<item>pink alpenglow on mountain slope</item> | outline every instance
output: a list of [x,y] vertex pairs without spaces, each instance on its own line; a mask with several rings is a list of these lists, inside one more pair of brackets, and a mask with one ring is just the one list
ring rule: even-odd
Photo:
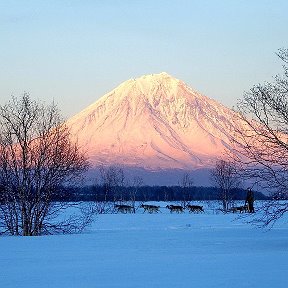
[[126,81],[75,116],[68,120],[67,124],[71,127],[73,135],[78,139],[79,144],[86,149],[91,162],[95,166],[100,164],[109,165],[119,165],[127,167],[137,167],[155,171],[163,169],[185,169],[208,168],[213,166],[217,157],[221,156],[225,148],[229,147],[228,133],[233,122],[234,112],[215,101],[204,96],[190,88],[183,82],[165,73],[144,76]]

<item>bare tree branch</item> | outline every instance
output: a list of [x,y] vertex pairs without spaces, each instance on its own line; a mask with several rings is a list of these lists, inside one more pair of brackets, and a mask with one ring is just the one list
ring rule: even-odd
[[263,214],[255,220],[267,226],[273,223],[288,211],[288,205],[280,201],[288,198],[288,115],[288,72],[287,68],[288,58],[288,49],[279,49],[277,55],[282,60],[284,73],[275,77],[274,83],[269,83],[259,84],[250,89],[250,91],[244,94],[244,99],[239,103],[238,108],[239,113],[235,122],[241,120],[244,124],[242,129],[235,128],[234,133],[232,133],[231,138],[235,148],[233,158],[243,169],[243,177],[253,180],[264,189],[270,189],[274,200],[266,203],[262,208]]

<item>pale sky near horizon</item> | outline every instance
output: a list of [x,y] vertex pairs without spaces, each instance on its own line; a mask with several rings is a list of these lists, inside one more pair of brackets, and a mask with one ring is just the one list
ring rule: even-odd
[[49,102],[53,100],[58,104],[65,117],[69,117],[79,112],[124,81],[146,74],[160,73],[164,71],[187,83],[191,87],[209,97],[217,100],[229,107],[236,104],[238,99],[255,84],[273,80],[272,76],[281,72],[281,63],[275,54],[279,48],[287,48],[288,34],[287,0],[237,0],[204,0],[200,1],[170,0],[120,0],[95,1],[65,0],[60,1],[20,0],[0,0],[0,105],[4,104],[12,95],[20,96],[24,91],[31,93],[31,97]]

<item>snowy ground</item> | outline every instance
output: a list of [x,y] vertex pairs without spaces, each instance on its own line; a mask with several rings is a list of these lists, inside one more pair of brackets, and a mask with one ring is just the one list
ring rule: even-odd
[[264,231],[235,220],[235,215],[215,214],[211,212],[203,214],[171,214],[163,208],[160,214],[142,214],[141,209],[135,214],[120,214],[100,215],[87,233],[79,235],[45,236],[41,237],[0,237],[0,287],[19,287],[23,288],[46,287],[81,287],[85,288],[94,287],[209,287],[267,287],[288,288],[288,216],[270,231]]

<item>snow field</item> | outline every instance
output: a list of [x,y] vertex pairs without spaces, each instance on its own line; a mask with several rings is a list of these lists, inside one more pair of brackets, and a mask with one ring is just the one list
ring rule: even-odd
[[[224,215],[211,213],[197,214],[170,214],[167,210],[162,208],[162,213],[154,214],[142,214],[143,209],[138,209],[136,214],[107,214],[97,216],[94,223],[86,233],[77,235],[62,235],[35,237],[0,237],[1,252],[0,257],[0,287],[30,287],[81,287],[85,288],[94,287],[233,287],[271,287],[284,288],[288,287],[287,273],[288,269],[288,216],[272,229],[268,231],[259,229],[246,224],[241,220],[234,220],[237,216],[233,214]],[[161,207],[166,207],[161,203]]]

